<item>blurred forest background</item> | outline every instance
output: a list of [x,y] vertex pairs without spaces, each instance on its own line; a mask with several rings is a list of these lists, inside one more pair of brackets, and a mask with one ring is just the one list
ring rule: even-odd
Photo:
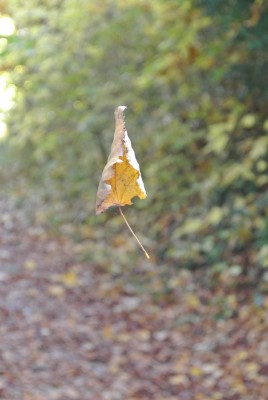
[[[264,0],[0,0],[0,294],[0,399],[8,400],[267,400],[268,386],[267,339],[268,317],[268,2]],[[126,104],[126,125],[140,166],[148,197],[125,209],[125,214],[152,259],[146,260],[115,207],[96,217],[95,204],[98,183],[111,146],[114,130],[114,108]]]
[[9,107],[3,100],[1,119],[1,186],[21,204],[30,204],[32,217],[56,229],[62,229],[78,241],[88,239],[84,256],[89,260],[113,266],[129,264],[129,256],[137,262],[143,257],[132,238],[127,238],[126,229],[115,209],[96,219],[94,210],[97,185],[110,148],[114,129],[114,107],[123,104],[129,106],[126,115],[127,127],[139,162],[148,195],[146,201],[137,201],[126,212],[156,264],[193,269],[209,267],[209,274],[216,277],[228,270],[235,276],[247,276],[267,290],[268,240],[268,163],[268,8],[265,0],[127,0],[81,1],[69,0],[26,0],[1,0],[2,28],[11,17],[14,27],[0,33],[2,98],[8,98]]

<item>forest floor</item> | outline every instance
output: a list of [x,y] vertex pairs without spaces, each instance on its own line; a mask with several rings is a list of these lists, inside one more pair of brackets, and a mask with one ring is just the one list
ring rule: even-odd
[[[163,268],[157,265],[140,267],[112,274],[100,265],[79,261],[79,244],[72,242],[70,238],[52,233],[39,223],[29,223],[22,208],[18,208],[11,202],[2,197],[0,206],[0,399],[5,400],[227,400],[268,400],[268,296],[258,293],[254,289],[233,287],[231,283],[233,278],[227,274],[214,289],[200,281],[200,273],[170,271],[168,275],[169,289],[165,291],[163,281]],[[144,281],[144,288],[139,284]]]

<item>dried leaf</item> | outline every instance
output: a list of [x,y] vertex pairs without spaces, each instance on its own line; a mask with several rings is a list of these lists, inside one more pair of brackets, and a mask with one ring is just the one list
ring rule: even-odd
[[111,152],[106,165],[103,171],[99,185],[97,194],[96,209],[96,214],[98,215],[107,209],[112,206],[118,206],[121,215],[129,229],[135,238],[148,259],[151,258],[144,248],[128,222],[122,211],[121,206],[133,204],[132,203],[131,199],[137,196],[142,199],[146,198],[146,193],[141,176],[139,165],[136,159],[135,154],[126,130],[123,112],[126,108],[126,106],[118,106],[115,111],[115,124],[116,122],[114,138],[111,148]]
[[123,113],[126,108],[125,106],[118,106],[115,111],[115,120],[116,124],[114,138],[111,148],[111,152],[106,165],[103,171],[99,185],[97,194],[96,209],[96,214],[98,215],[107,209],[112,206],[122,206],[132,204],[131,200],[137,196],[142,199],[146,198],[146,193],[141,176],[139,165],[136,159],[135,154],[126,130]]

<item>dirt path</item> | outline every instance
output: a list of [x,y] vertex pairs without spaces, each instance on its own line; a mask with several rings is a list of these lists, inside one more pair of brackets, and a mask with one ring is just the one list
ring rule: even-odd
[[[262,295],[257,305],[245,300],[245,296],[220,289],[213,293],[203,288],[197,288],[192,275],[186,272],[169,277],[171,292],[165,297],[157,298],[148,291],[140,292],[129,276],[119,273],[113,276],[99,266],[78,263],[74,244],[64,237],[58,238],[50,234],[41,226],[30,226],[26,220],[23,210],[19,210],[3,198],[0,205],[0,399],[5,400],[180,400],[268,400],[268,298]],[[150,285],[154,288],[161,284],[158,276],[144,270],[144,277],[152,276]]]

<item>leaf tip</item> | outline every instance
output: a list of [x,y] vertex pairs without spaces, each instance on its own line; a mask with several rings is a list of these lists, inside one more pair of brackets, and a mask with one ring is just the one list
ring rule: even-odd
[[117,109],[121,111],[125,111],[123,110],[127,109],[127,106],[118,106]]
[[124,110],[128,107],[126,106],[118,106],[117,108],[116,106],[115,113],[114,111],[116,121],[124,121]]

